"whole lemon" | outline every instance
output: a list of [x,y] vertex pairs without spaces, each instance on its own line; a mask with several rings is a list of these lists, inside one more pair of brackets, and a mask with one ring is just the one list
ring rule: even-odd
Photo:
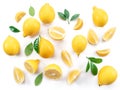
[[96,26],[101,27],[103,27],[105,24],[106,26],[106,24],[108,21],[108,16],[106,12],[107,11],[105,11],[102,9],[98,8],[94,6],[93,9],[93,15],[92,13],[93,22]]
[[46,24],[52,23],[55,17],[55,12],[52,6],[49,5],[49,3],[46,3],[46,4],[42,6],[39,12],[39,17],[42,22]]
[[33,18],[29,17],[31,18],[26,19],[23,24],[23,35],[24,37],[29,36],[33,36],[39,33],[40,27],[40,23],[37,19]]
[[98,74],[98,82],[99,86],[103,85],[107,85],[113,83],[117,78],[117,71],[111,66],[105,66],[103,67],[102,67]]
[[54,54],[54,47],[52,43],[46,39],[42,37],[41,36],[39,43],[39,55],[44,58],[48,58],[53,56]]
[[77,55],[78,55],[85,50],[85,49],[87,45],[87,41],[86,37],[85,37],[82,35],[77,35],[73,38],[72,43],[72,47],[74,51],[74,53],[75,51]]
[[8,36],[5,40],[3,44],[3,48],[6,54],[10,55],[14,55],[19,54],[20,50],[20,45],[18,41],[18,40],[11,36]]

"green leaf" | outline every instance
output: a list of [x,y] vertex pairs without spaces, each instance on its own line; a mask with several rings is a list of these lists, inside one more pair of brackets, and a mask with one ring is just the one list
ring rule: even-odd
[[29,8],[29,15],[34,16],[35,14],[35,10],[31,5]]
[[102,62],[102,59],[100,58],[91,57],[87,57],[90,61],[95,63],[98,64]]
[[86,67],[86,72],[88,72],[90,68],[90,65],[89,60]]
[[98,69],[96,65],[91,62],[91,71],[93,75],[97,75],[98,71]]
[[69,12],[66,8],[64,11],[64,15],[65,15],[68,20],[69,18]]
[[35,79],[35,86],[37,86],[41,84],[43,77],[43,73],[40,73]]
[[33,44],[31,43],[27,45],[25,49],[25,55],[28,56],[33,52]]
[[75,14],[71,17],[70,21],[76,20],[79,16],[81,14]]
[[34,44],[34,49],[38,54],[39,52],[39,38],[41,37],[39,37],[35,39]]
[[13,26],[9,26],[9,27],[11,31],[16,33],[20,32],[20,30]]
[[61,19],[66,20],[66,16],[61,12],[58,12],[58,15]]

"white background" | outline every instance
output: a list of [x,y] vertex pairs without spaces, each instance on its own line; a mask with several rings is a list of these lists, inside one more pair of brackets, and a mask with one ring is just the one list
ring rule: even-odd
[[[0,3],[0,89],[9,90],[7,89],[16,90],[34,90],[32,89],[39,90],[91,90],[116,90],[120,89],[120,63],[119,57],[120,45],[119,40],[120,42],[120,33],[119,29],[120,29],[119,25],[120,21],[120,15],[119,10],[120,6],[119,4],[119,0],[1,0]],[[53,23],[49,25],[45,25],[41,23],[41,28],[40,35],[45,38],[48,39],[54,44],[55,48],[55,53],[54,57],[47,59],[42,58],[34,52],[29,57],[25,56],[24,51],[25,46],[29,43],[33,41],[37,36],[32,38],[28,37],[24,38],[22,34],[23,34],[22,29],[22,25],[25,19],[26,19],[31,16],[28,14],[28,10],[31,4],[35,9],[35,14],[34,18],[38,19],[41,22],[38,15],[40,7],[46,3],[46,2],[50,3],[51,6],[54,7],[56,15],[55,19]],[[107,56],[103,58],[103,62],[101,64],[97,65],[99,69],[105,65],[110,65],[114,67],[117,71],[118,73],[118,77],[116,81],[112,84],[107,86],[108,85],[106,85],[99,87],[98,84],[97,76],[92,76],[90,72],[86,73],[85,69],[87,62],[86,56],[91,56],[98,57],[95,53],[96,50],[100,49],[104,49],[105,48],[110,48],[111,50],[110,54]],[[78,34],[81,34],[87,37],[87,33],[90,28],[92,28],[97,34],[99,38],[99,42],[98,45],[94,46],[88,44],[86,49],[78,58],[76,55],[73,51],[71,47],[71,42],[73,37]],[[43,79],[43,81],[40,86],[35,87],[34,84],[34,80],[37,75],[41,72],[42,72],[44,67],[51,63],[55,63],[62,67],[63,73],[61,79],[56,81],[47,79],[45,76]],[[20,55],[16,56],[9,56],[4,53],[3,48],[3,42],[8,35],[10,35],[14,37],[18,40],[19,40],[21,47],[21,51]],[[76,21],[71,22],[68,26],[67,22],[63,21],[58,17],[57,12],[59,11],[63,12],[65,8],[69,10],[71,15],[76,14],[74,13],[79,13],[81,18],[84,20],[84,24],[82,29],[77,31],[73,30],[73,27],[76,22]],[[108,23],[105,26],[101,28],[96,27],[93,25],[92,16],[92,9],[93,5],[104,9],[108,13],[109,19]],[[66,33],[66,38],[62,41],[55,41],[50,38],[48,34],[48,28],[53,26],[60,26],[65,29]],[[41,60],[41,62],[39,66],[39,72],[33,75],[26,71],[24,67],[24,61],[28,59],[37,59],[37,58]],[[68,85],[66,81],[67,76],[68,72],[73,69],[79,69],[81,70],[81,74],[77,81],[71,85]],[[23,70],[25,74],[25,81],[23,84],[19,85],[14,81],[13,72],[14,67],[17,67]],[[62,49],[65,49],[71,54],[73,62],[73,67],[69,68],[63,63],[61,59],[60,54]],[[117,29],[114,36],[113,37],[110,41],[106,42],[102,42],[102,37],[104,33],[105,32],[112,27],[116,27]],[[18,23],[15,22],[15,14],[19,11],[24,11],[26,12],[26,16]],[[9,29],[10,24],[11,25],[15,26],[21,30],[21,32],[19,33],[14,33],[9,30]]]

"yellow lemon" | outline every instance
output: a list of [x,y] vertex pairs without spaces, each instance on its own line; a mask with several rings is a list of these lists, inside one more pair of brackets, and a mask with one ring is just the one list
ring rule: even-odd
[[11,36],[8,36],[5,40],[3,44],[3,48],[6,54],[11,55],[16,55],[20,53],[20,45],[17,39]]
[[68,84],[72,84],[79,76],[80,74],[80,70],[76,69],[74,70],[73,70],[69,72],[67,80]]
[[107,85],[113,83],[117,78],[117,71],[111,66],[105,66],[101,68],[98,74],[98,82],[99,86],[103,85]]
[[22,18],[23,17],[24,17],[26,13],[22,11],[18,12],[17,12],[15,16],[16,23],[17,22],[19,22]]
[[42,6],[39,12],[39,17],[42,22],[46,24],[52,23],[55,17],[55,12],[52,6],[51,7],[49,3],[46,3],[46,4]]
[[94,24],[99,27],[103,27],[105,24],[106,26],[106,24],[108,21],[108,16],[106,12],[107,11],[105,11],[102,9],[94,6],[93,8],[93,12],[92,16]]
[[74,30],[78,30],[82,28],[83,24],[83,20],[79,18],[78,17],[77,22],[74,27]]
[[98,55],[104,57],[102,56],[106,56],[110,53],[110,49],[104,49],[102,50],[97,50],[96,53]]
[[65,50],[64,49],[61,53],[61,56],[63,61],[67,66],[71,67],[73,63],[72,64],[72,60],[70,54]]
[[53,56],[54,54],[54,47],[52,43],[48,40],[42,37],[41,36],[39,43],[39,55],[44,58],[48,58]]
[[82,35],[77,35],[73,38],[72,43],[72,47],[74,51],[74,53],[75,51],[77,55],[78,55],[85,50],[85,49],[87,45],[87,41],[86,37],[85,37]]
[[24,65],[27,71],[31,73],[36,73],[38,70],[38,66],[40,62],[41,61],[37,59],[35,60],[26,60],[24,63]]
[[65,30],[63,28],[55,26],[56,27],[49,28],[49,33],[50,37],[56,40],[60,40],[64,39],[65,35]]
[[40,29],[40,23],[37,19],[33,18],[29,18],[25,20],[23,24],[23,35],[24,37],[29,36],[33,36],[39,33]]
[[62,74],[62,70],[61,70],[60,66],[59,66],[56,64],[51,64],[49,65],[44,68],[45,76],[49,78],[50,79],[59,79],[60,78]]
[[16,81],[16,83],[20,84],[24,82],[25,78],[24,72],[20,69],[16,67],[15,67],[13,72],[15,81]]

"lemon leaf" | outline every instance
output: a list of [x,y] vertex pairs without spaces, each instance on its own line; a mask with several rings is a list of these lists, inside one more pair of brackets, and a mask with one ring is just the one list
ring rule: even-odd
[[66,8],[64,11],[64,15],[65,15],[68,20],[69,18],[69,12]]
[[35,79],[35,86],[37,86],[41,84],[43,77],[43,73],[40,73]]
[[98,64],[102,62],[102,59],[100,58],[91,57],[87,57],[90,61],[95,63]]
[[98,71],[98,69],[96,65],[91,62],[91,71],[93,75],[97,75]]
[[39,37],[35,39],[34,44],[34,49],[38,54],[39,52],[39,38],[41,37]]
[[66,20],[66,16],[61,12],[58,12],[58,15],[61,19]]
[[34,16],[35,14],[35,10],[31,5],[29,8],[29,15]]
[[71,17],[70,21],[76,20],[79,16],[81,14],[75,14]]
[[9,27],[11,31],[16,33],[20,32],[20,30],[13,26],[9,26]]
[[88,72],[90,68],[90,65],[89,60],[86,67],[86,72]]
[[25,55],[28,56],[33,52],[33,45],[34,44],[30,43],[26,46],[25,51]]

